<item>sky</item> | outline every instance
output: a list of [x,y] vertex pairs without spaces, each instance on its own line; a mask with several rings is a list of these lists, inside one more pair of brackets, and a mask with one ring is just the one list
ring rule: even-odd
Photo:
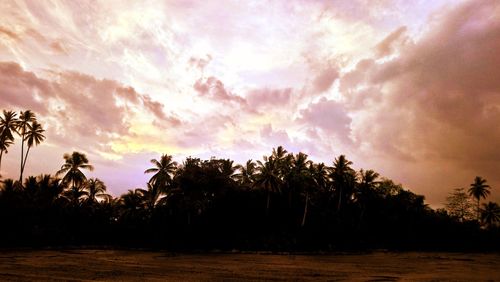
[[[273,147],[282,145],[290,152],[304,152],[313,160],[331,165],[336,156],[344,153],[356,169],[373,169],[416,193],[425,195],[430,206],[442,206],[448,194],[458,187],[468,187],[476,175],[486,178],[493,189],[489,200],[500,202],[500,0],[444,0],[252,1],[16,1],[0,1],[0,109],[22,110],[32,109],[46,130],[46,141],[31,150],[25,174],[55,173],[63,163],[63,153],[84,152],[96,169],[86,177],[98,177],[106,183],[111,194],[117,196],[131,189],[144,186],[150,176],[143,173],[150,165],[149,160],[167,153],[180,163],[188,156],[230,158],[239,163],[269,155]],[[21,143],[16,142],[2,160],[2,177],[18,178]]]

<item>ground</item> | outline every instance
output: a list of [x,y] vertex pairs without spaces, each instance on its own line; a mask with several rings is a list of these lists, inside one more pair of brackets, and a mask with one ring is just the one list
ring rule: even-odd
[[253,253],[249,254],[236,253],[224,254],[219,253],[203,254],[176,254],[164,252],[117,250],[2,250],[0,254],[0,281],[41,281],[128,280],[142,281],[147,280],[169,281],[266,280],[276,280],[280,281],[301,280],[319,281],[332,280],[365,281],[440,281],[444,280],[461,281],[500,281],[500,254],[405,252],[342,253],[323,255],[298,255]]

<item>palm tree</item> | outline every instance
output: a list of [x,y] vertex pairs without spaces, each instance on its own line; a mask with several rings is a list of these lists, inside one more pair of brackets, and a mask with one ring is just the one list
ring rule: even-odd
[[290,162],[287,160],[289,157],[284,158],[282,169],[287,173],[284,175],[284,179],[286,182],[286,187],[288,191],[288,205],[290,209],[292,209],[293,195],[298,194],[302,194],[305,199],[304,211],[304,215],[306,214],[310,191],[312,182],[311,174],[309,168],[312,162],[307,159],[308,155],[301,152],[295,155],[290,154]]
[[4,152],[7,153],[7,148],[13,144],[14,138],[13,133],[17,133],[18,121],[15,112],[3,110],[3,116],[0,116],[0,168],[1,166],[1,160]]
[[160,184],[155,184],[147,183],[147,190],[142,189],[143,199],[146,206],[149,212],[150,212],[149,215],[151,215],[151,212],[155,207],[162,196],[162,191],[161,193],[162,188],[158,186]]
[[339,157],[334,160],[331,176],[335,189],[336,195],[338,198],[338,203],[337,210],[340,210],[342,202],[342,198],[343,198],[351,191],[347,191],[353,183],[352,179],[354,174],[354,170],[349,166],[353,164],[350,160],[349,162],[344,155],[340,155]]
[[65,162],[62,166],[60,170],[56,173],[56,177],[57,176],[64,174],[62,180],[63,184],[67,185],[67,184],[71,183],[72,189],[76,188],[80,188],[81,185],[86,182],[86,177],[80,169],[87,169],[91,171],[93,170],[93,166],[89,164],[89,162],[85,154],[80,153],[75,151],[71,154],[65,154],[64,156]]
[[35,122],[36,120],[35,114],[29,110],[25,110],[27,111],[21,111],[20,114],[19,118],[19,122],[17,123],[18,133],[21,137],[21,155],[20,172],[20,176],[19,180],[21,183],[22,179],[23,166],[24,156],[24,148],[25,136],[27,132],[27,129],[29,129],[30,123]]
[[256,163],[251,160],[251,159],[246,162],[244,166],[242,165],[237,165],[236,167],[240,172],[235,175],[235,177],[239,184],[243,185],[244,186],[251,186],[253,183],[255,179],[256,167]]
[[489,188],[491,187],[487,184],[486,183],[487,181],[481,177],[480,176],[476,176],[468,191],[470,196],[471,196],[476,199],[477,203],[477,219],[479,222],[480,218],[480,200],[481,198],[485,199],[490,193]]
[[220,169],[219,167],[220,172],[225,178],[234,180],[234,174],[237,168],[238,167],[234,165],[234,161],[229,159],[223,159],[219,161]]
[[62,193],[64,189],[63,185],[61,185],[61,180],[50,175],[41,175],[37,177],[38,185],[38,197],[43,205],[48,206],[55,202]]
[[493,226],[496,223],[500,222],[500,207],[497,203],[491,202],[489,202],[486,204],[481,205],[483,206],[481,213],[481,218],[482,222],[486,224],[489,227]]
[[280,192],[279,187],[281,183],[278,173],[278,169],[277,164],[275,159],[271,157],[270,158],[264,157],[264,163],[259,160],[257,162],[258,165],[257,170],[258,172],[254,184],[259,185],[264,188],[267,192],[266,214],[270,213],[269,212],[270,202],[271,193]]
[[279,162],[280,161],[285,158],[287,154],[287,150],[282,146],[278,146],[277,148],[273,148],[272,152],[272,156],[271,157],[275,159],[275,160]]
[[360,182],[357,186],[356,193],[356,200],[361,209],[359,217],[359,221],[361,225],[366,208],[368,202],[369,203],[373,198],[375,188],[378,183],[377,179],[380,175],[376,172],[372,170],[365,170],[361,169],[359,173],[360,178]]
[[89,178],[91,179],[87,180],[84,187],[88,194],[88,200],[92,203],[93,203],[97,202],[97,198],[101,198],[107,200],[111,199],[111,195],[107,194],[106,191],[107,188],[103,181],[97,178]]
[[71,205],[76,206],[82,203],[84,198],[88,198],[88,192],[83,189],[79,186],[72,186],[67,190],[63,191],[62,195],[64,199],[66,199]]
[[127,193],[120,196],[120,200],[121,206],[125,209],[127,214],[132,212],[136,210],[143,209],[144,207],[144,194],[145,190],[143,189],[138,188],[133,190],[129,189]]
[[4,151],[6,153],[8,153],[8,149],[13,143],[14,142],[6,137],[8,136],[4,134],[0,134],[0,170],[1,168],[1,162]]
[[305,186],[305,200],[303,218],[302,217],[301,227],[304,227],[306,220],[310,199],[310,195],[316,192],[326,188],[328,180],[328,169],[323,163],[315,164],[311,160],[308,164],[308,177],[307,182]]
[[144,173],[155,173],[148,182],[154,186],[157,185],[164,193],[168,185],[172,184],[173,175],[177,168],[177,162],[173,161],[171,155],[165,154],[161,156],[160,160],[152,159],[151,162],[155,167],[147,169]]
[[37,121],[33,121],[32,125],[28,125],[28,130],[25,135],[25,140],[27,144],[28,148],[22,164],[21,171],[21,177],[22,177],[25,167],[26,163],[29,153],[31,147],[39,145],[45,138],[43,134],[44,130],[45,131],[42,127]]

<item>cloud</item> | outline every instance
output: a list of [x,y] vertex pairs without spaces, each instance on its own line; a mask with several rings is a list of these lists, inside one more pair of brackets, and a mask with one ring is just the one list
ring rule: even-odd
[[9,29],[2,26],[0,26],[0,35],[2,35],[14,40],[20,40],[20,38],[18,34],[14,32]]
[[274,89],[266,88],[257,89],[251,90],[246,94],[246,100],[249,106],[253,109],[257,109],[263,106],[269,105],[273,107],[282,107],[286,105],[290,102],[292,95],[293,89],[291,88]]
[[198,79],[192,87],[197,91],[200,96],[209,98],[217,101],[224,102],[235,102],[241,104],[245,103],[245,101],[242,97],[235,95],[226,89],[223,83],[215,77],[211,76],[205,79],[203,78]]
[[[30,109],[42,116],[46,117],[46,121],[53,130],[48,131],[50,142],[58,142],[65,147],[73,141],[73,146],[82,145],[87,148],[103,149],[112,140],[129,134],[130,125],[134,117],[135,109],[150,112],[158,121],[165,121],[173,125],[179,125],[180,121],[175,117],[166,115],[163,111],[163,105],[147,95],[137,93],[132,87],[127,87],[113,80],[99,79],[92,76],[72,71],[48,72],[47,78],[41,78],[32,72],[23,70],[17,63],[9,62],[0,62],[0,82],[3,86],[0,90],[0,100],[5,107],[12,107],[18,109]],[[123,99],[129,103],[119,104],[119,98]]]
[[325,98],[321,98],[318,102],[309,104],[308,107],[300,111],[301,116],[298,120],[299,122],[311,127],[320,129],[331,135],[336,136],[341,141],[345,143],[350,143],[352,142],[349,137],[351,129],[350,128],[351,119],[348,115],[344,105],[334,100],[329,100]]
[[62,42],[58,41],[54,41],[49,45],[52,50],[58,53],[65,54],[69,53],[68,52],[67,49]]
[[406,26],[402,26],[392,32],[380,42],[376,45],[377,55],[381,57],[389,55],[393,52],[393,50],[398,47],[395,46],[397,43],[402,44],[408,39],[402,36],[407,31],[407,27]]
[[[379,64],[370,59],[361,61],[353,71],[344,75],[341,80],[341,88],[352,110],[358,112],[353,123],[353,135],[357,140],[361,140],[371,154],[390,159],[396,163],[406,163],[419,170],[422,175],[432,175],[426,182],[430,187],[423,188],[426,193],[436,188],[436,183],[446,185],[433,171],[442,167],[453,167],[455,178],[471,179],[476,175],[482,175],[496,185],[500,184],[500,151],[497,146],[500,142],[500,82],[499,78],[500,48],[500,17],[494,16],[500,12],[500,4],[495,1],[473,1],[436,15],[430,23],[429,31],[413,44],[398,47],[399,56],[387,62]],[[383,51],[396,47],[390,44],[391,39],[398,38],[399,28],[382,42]],[[417,178],[413,176],[413,185],[422,185]],[[367,90],[372,91],[360,98],[359,94]]]
[[189,60],[189,64],[194,67],[198,69],[203,72],[205,68],[210,62],[212,59],[212,55],[211,57],[208,53],[205,57],[191,57]]
[[337,79],[339,75],[338,70],[334,67],[329,67],[325,69],[317,76],[316,76],[313,82],[313,86],[314,92],[319,93],[326,91],[332,86],[333,82]]

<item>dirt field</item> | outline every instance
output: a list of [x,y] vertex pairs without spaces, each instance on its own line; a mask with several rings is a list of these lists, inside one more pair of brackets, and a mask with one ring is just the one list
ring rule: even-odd
[[107,250],[67,250],[63,251],[43,250],[34,251],[0,251],[0,281],[38,281],[42,280],[55,281],[114,280],[208,281],[233,280],[306,280],[317,281],[332,280],[365,281],[432,281],[450,280],[455,281],[500,281],[500,254],[411,253],[392,253],[380,252],[365,254],[307,255],[234,254],[174,254],[162,252]]

